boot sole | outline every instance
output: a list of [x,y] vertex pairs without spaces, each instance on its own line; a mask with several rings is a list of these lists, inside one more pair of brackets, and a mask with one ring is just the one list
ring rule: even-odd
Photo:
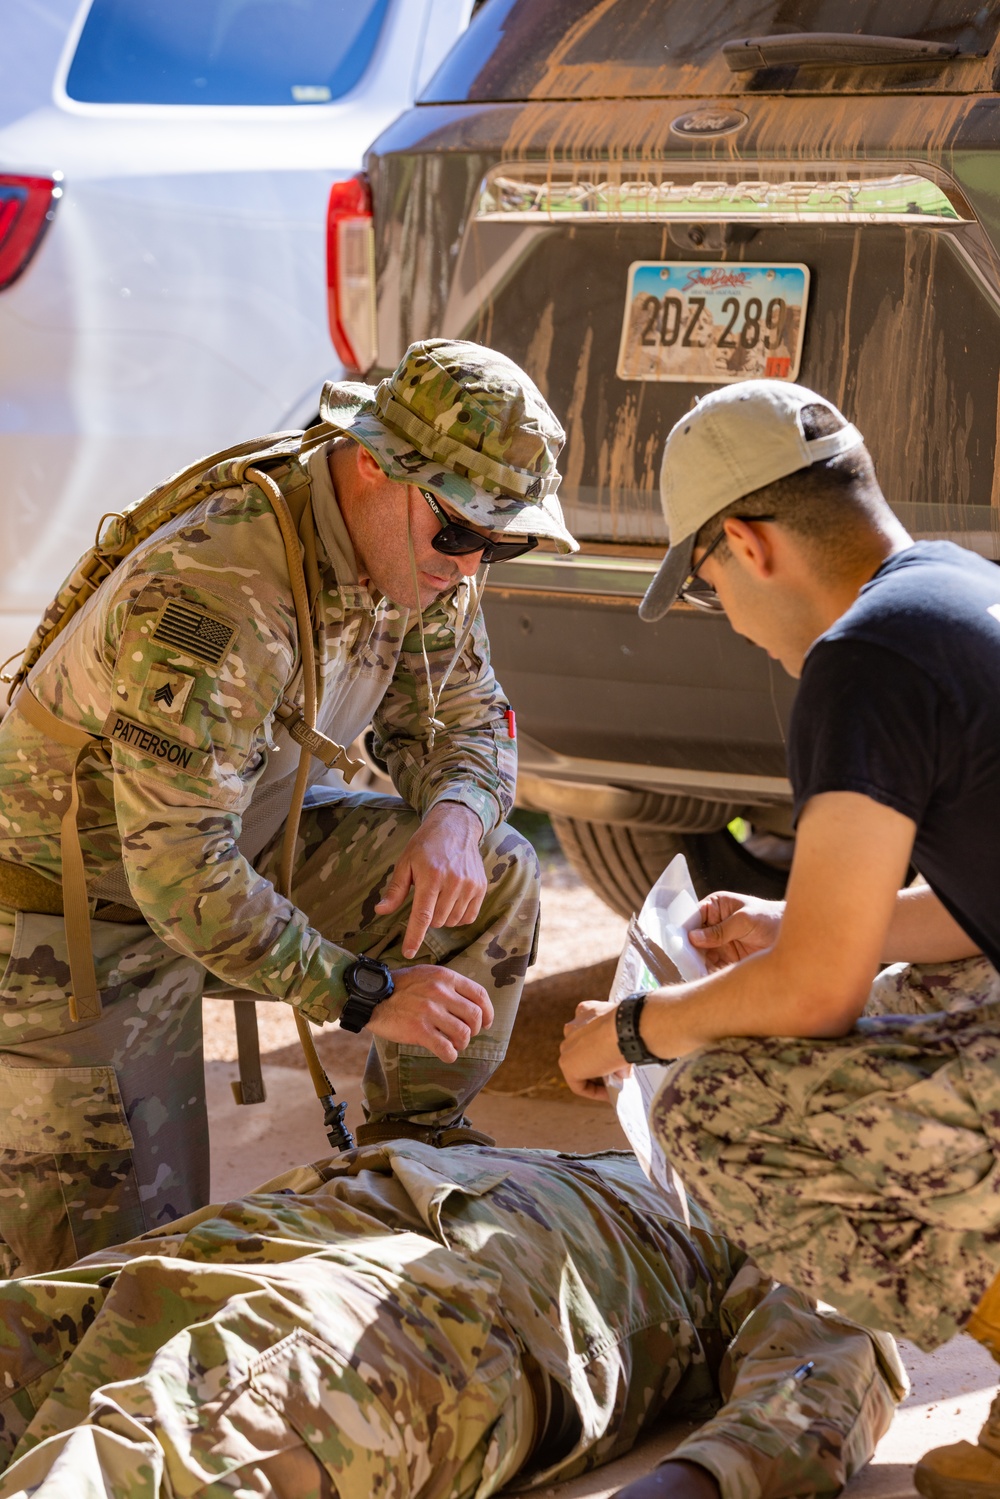
[[966,1478],[948,1478],[930,1470],[923,1470],[919,1463],[914,1471],[913,1480],[915,1488],[926,1499],[1000,1499],[1000,1485],[993,1482],[982,1482]]

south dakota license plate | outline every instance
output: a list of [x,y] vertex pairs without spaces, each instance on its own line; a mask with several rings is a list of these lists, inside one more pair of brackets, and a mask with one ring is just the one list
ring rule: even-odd
[[688,262],[633,262],[630,266],[617,372],[620,379],[721,383],[762,376],[793,381],[799,372],[810,274],[806,265],[720,264],[699,265]]

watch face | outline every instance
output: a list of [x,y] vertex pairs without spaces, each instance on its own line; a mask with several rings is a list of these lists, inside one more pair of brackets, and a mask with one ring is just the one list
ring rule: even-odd
[[363,996],[376,998],[380,997],[386,989],[386,974],[380,969],[369,968],[357,964],[351,977],[352,987]]

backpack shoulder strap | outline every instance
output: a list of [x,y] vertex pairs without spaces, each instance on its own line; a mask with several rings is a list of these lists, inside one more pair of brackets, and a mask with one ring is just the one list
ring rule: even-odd
[[188,509],[214,490],[241,483],[247,468],[256,463],[294,456],[298,452],[303,435],[299,430],[255,438],[198,460],[164,482],[122,513],[112,513],[101,517],[94,545],[79,559],[44,612],[13,674],[0,674],[0,681],[9,682],[8,703],[25,681],[32,667],[120,562],[159,527]]
[[[97,542],[67,582],[71,581],[90,559],[103,556],[109,564],[95,583],[96,567],[86,574],[90,593],[146,535],[212,490],[247,481],[259,485],[269,500],[283,538],[297,622],[306,695],[305,710],[279,713],[289,733],[300,746],[300,761],[285,831],[278,888],[291,899],[292,863],[307,783],[310,754],[329,765],[338,764],[349,781],[361,764],[316,729],[317,683],[311,612],[312,573],[318,582],[309,483],[293,485],[287,498],[272,475],[256,465],[296,454],[302,433],[284,434],[262,450],[257,444],[245,444],[220,456],[207,470],[195,465],[152,493],[115,522],[128,531]],[[73,604],[50,629],[47,639],[28,661],[46,621],[40,625],[12,686],[16,707],[36,729],[77,751],[72,771],[70,800],[60,824],[63,907],[72,989],[70,1012],[73,1022],[97,1020],[102,1010],[94,965],[87,886],[78,826],[80,764],[100,737],[65,723],[37,700],[23,681],[33,663],[85,601],[69,600]],[[316,1094],[324,1108],[324,1121],[331,1144],[341,1150],[354,1144],[344,1122],[345,1104],[335,1102],[335,1090],[316,1052],[308,1021],[295,1009],[296,1027]],[[265,1096],[260,1072],[254,1004],[249,1003],[239,1013],[240,1084],[233,1089],[239,1103],[263,1102]]]

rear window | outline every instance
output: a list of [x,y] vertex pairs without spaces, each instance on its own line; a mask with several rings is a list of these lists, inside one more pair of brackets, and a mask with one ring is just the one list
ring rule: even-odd
[[71,99],[92,103],[241,105],[317,105],[345,96],[360,81],[375,48],[391,0],[93,0],[67,77],[66,91]]
[[[695,85],[694,71],[720,62],[721,44],[743,38],[810,32],[894,37],[956,46],[965,54],[987,53],[1000,27],[1000,5],[967,0],[670,0],[488,0],[424,92],[422,102],[527,99],[534,97],[621,97],[683,92]],[[729,86],[733,76],[723,64],[709,82],[712,89]]]

